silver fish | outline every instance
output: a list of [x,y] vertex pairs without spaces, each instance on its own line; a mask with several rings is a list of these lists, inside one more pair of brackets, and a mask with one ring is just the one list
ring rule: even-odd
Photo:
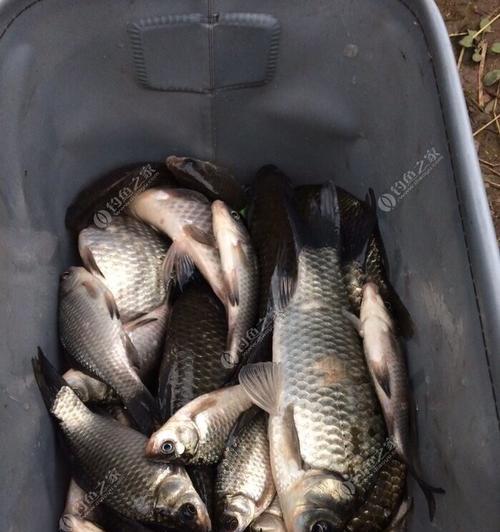
[[150,437],[146,449],[146,454],[149,458],[162,459],[168,462],[178,462],[191,465],[207,465],[217,463],[221,458],[229,433],[240,414],[252,406],[251,401],[241,386],[236,385],[203,395],[195,399],[179,410],[157,431]]
[[62,532],[102,532],[102,528],[98,527],[95,523],[98,516],[96,509],[90,508],[86,505],[86,500],[87,493],[78,485],[76,481],[72,478],[69,485],[64,511],[59,522],[59,530]]
[[243,532],[270,504],[276,492],[272,476],[269,454],[269,445],[267,435],[267,415],[255,407],[242,415],[233,429],[229,438],[221,461],[218,467],[215,487],[216,495],[216,511],[219,524],[218,529],[222,531]]
[[270,413],[269,434],[272,469],[287,529],[294,532],[316,530],[343,530],[358,501],[373,480],[368,460],[381,454],[386,434],[383,420],[365,362],[361,342],[344,313],[349,308],[349,299],[342,276],[338,249],[339,235],[339,214],[335,188],[331,183],[323,188],[318,208],[308,227],[304,227],[290,208],[290,213],[297,250],[297,278],[291,280],[283,266],[278,265],[272,283],[274,307],[273,362],[246,366],[240,371],[240,382],[256,403]]
[[210,531],[211,525],[206,508],[196,492],[184,468],[175,465],[156,463],[144,457],[144,448],[147,440],[144,435],[109,418],[94,413],[87,408],[58,374],[40,351],[38,358],[33,361],[35,377],[49,412],[57,421],[80,474],[90,486],[99,491],[99,501],[129,519],[145,523],[176,527],[188,531]]
[[162,356],[167,324],[171,309],[167,301],[147,314],[133,321],[124,324],[124,330],[128,335],[138,354],[137,361],[137,370],[139,375],[143,381],[150,380],[156,372],[160,364]]
[[409,394],[410,388],[406,362],[396,335],[396,327],[386,307],[377,285],[372,282],[368,282],[363,286],[360,319],[352,318],[363,340],[364,350],[371,377],[382,408],[390,439],[396,453],[403,462],[408,465],[409,471],[417,481],[427,500],[431,521],[434,517],[435,507],[434,493],[444,493],[443,489],[433,487],[425,482],[412,464],[412,455],[410,447],[410,410],[411,406]]
[[156,406],[151,395],[140,379],[134,367],[134,362],[138,357],[137,352],[123,329],[112,294],[101,281],[83,268],[78,267],[70,269],[61,277],[59,311],[59,327],[62,344],[69,355],[88,372],[111,387],[120,398],[141,430],[147,433],[151,430]]
[[81,518],[77,516],[65,513],[61,517],[59,523],[59,532],[106,532],[102,528],[98,526],[91,521]]
[[282,512],[278,497],[276,496],[269,507],[256,519],[250,524],[250,532],[286,532],[285,524],[284,524]]
[[250,328],[254,326],[257,317],[258,293],[258,273],[257,258],[248,232],[239,213],[230,209],[223,201],[217,200],[212,203],[213,228],[221,259],[222,269],[228,293],[227,309],[228,323],[227,362],[234,366],[241,362],[245,341]]
[[225,304],[227,298],[226,289],[222,274],[220,259],[212,229],[212,217],[210,203],[202,194],[191,190],[167,188],[151,188],[137,196],[128,207],[128,212],[137,219],[147,223],[159,231],[169,236],[173,242],[167,254],[165,265],[165,273],[166,277],[170,276],[174,271],[181,286],[185,284],[192,274],[195,265],[208,282],[219,299]]
[[123,322],[127,322],[158,307],[165,299],[166,294],[164,285],[163,264],[168,248],[167,240],[147,225],[127,216],[120,215],[112,218],[111,223],[102,229],[92,225],[80,232],[78,241],[79,251],[85,267],[93,274],[100,277],[103,282],[113,294]]

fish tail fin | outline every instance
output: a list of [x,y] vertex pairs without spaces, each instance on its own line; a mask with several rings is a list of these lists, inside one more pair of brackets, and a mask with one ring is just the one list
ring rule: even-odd
[[321,188],[319,198],[312,199],[310,203],[310,211],[307,224],[300,218],[297,208],[291,194],[287,194],[287,210],[297,253],[304,247],[316,248],[329,247],[340,249],[341,239],[341,234],[340,211],[336,188],[332,181],[328,181]]
[[47,408],[50,412],[59,392],[63,386],[69,386],[57,371],[47,358],[40,347],[38,347],[38,356],[32,359],[32,364],[35,378]]
[[343,262],[356,262],[364,267],[365,265],[371,241],[377,226],[377,221],[376,212],[370,203],[359,200],[354,196],[344,190],[339,188],[339,193],[343,199],[341,203],[344,207],[342,214],[342,258]]
[[141,381],[132,397],[124,399],[124,405],[130,414],[140,431],[147,435],[151,433],[159,418],[158,411],[158,406],[154,398],[144,384]]
[[436,509],[436,503],[434,495],[437,494],[445,494],[445,490],[439,487],[435,487],[427,483],[416,470],[414,466],[406,460],[404,460],[410,474],[415,480],[418,484],[425,497],[428,506],[429,516],[431,521],[433,521]]

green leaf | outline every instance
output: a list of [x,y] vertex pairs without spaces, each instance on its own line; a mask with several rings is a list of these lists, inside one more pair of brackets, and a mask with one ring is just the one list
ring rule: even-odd
[[[482,29],[490,23],[490,19],[488,17],[484,17],[480,22],[480,29]],[[487,29],[483,30],[486,32],[490,32],[492,31],[491,24]]]
[[469,35],[466,36],[462,38],[459,42],[460,45],[465,48],[470,48],[474,46],[473,32],[472,35],[469,29]]
[[500,69],[496,69],[489,72],[484,76],[483,81],[484,85],[487,86],[491,86],[495,84],[496,82],[500,80]]
[[495,53],[500,54],[500,42],[494,42],[489,49],[491,52]]

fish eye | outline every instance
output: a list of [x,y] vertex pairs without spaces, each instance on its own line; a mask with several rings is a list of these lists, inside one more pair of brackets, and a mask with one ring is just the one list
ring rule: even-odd
[[194,505],[190,503],[185,503],[180,507],[179,511],[180,517],[183,522],[187,522],[191,521],[195,518],[197,513],[196,509]]
[[65,271],[61,276],[61,279],[67,279],[71,276],[71,272],[69,270]]
[[224,515],[222,519],[222,527],[224,531],[231,532],[237,529],[239,525],[238,519],[235,516],[231,515]]
[[310,532],[334,532],[334,528],[331,524],[326,521],[319,521],[312,525]]
[[232,210],[231,213],[230,213],[233,218],[234,219],[238,221],[240,220],[240,214],[236,211]]
[[161,446],[161,453],[168,456],[168,455],[172,455],[175,451],[175,446],[173,441],[168,440],[164,442],[163,442]]

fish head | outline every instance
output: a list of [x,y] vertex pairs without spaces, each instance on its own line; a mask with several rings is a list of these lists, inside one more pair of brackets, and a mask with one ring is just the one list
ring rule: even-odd
[[360,311],[360,319],[365,325],[369,320],[377,326],[383,325],[386,330],[394,330],[393,321],[390,316],[383,300],[380,294],[378,286],[372,282],[367,282],[363,287],[363,293]]
[[266,512],[253,522],[249,530],[252,532],[287,532],[283,521],[279,516],[271,514]]
[[196,425],[192,420],[172,418],[151,436],[146,446],[146,455],[151,458],[161,459],[170,462],[182,462],[184,463],[195,456],[198,447],[199,439],[199,433]]
[[176,529],[183,530],[201,532],[207,532],[211,530],[211,521],[206,506],[201,499],[183,467],[174,467],[171,472],[162,481],[157,488],[155,504],[155,521],[169,525],[174,525]]
[[255,502],[249,498],[242,495],[237,495],[226,500],[223,510],[219,518],[219,525],[218,529],[222,532],[244,532],[255,517]]
[[59,530],[62,532],[103,532],[102,528],[99,527],[90,521],[86,520],[70,514],[65,514],[60,518],[59,525]]
[[309,470],[294,484],[289,489],[282,502],[283,514],[289,530],[295,532],[342,532],[350,516],[355,496],[355,490],[353,485],[328,472]]
[[218,242],[219,242],[226,238],[232,245],[236,245],[239,242],[249,242],[249,237],[248,232],[244,223],[243,218],[240,213],[230,208],[227,204],[220,200],[217,200],[212,203],[212,212],[214,233]]
[[94,283],[95,279],[93,275],[84,268],[82,267],[76,267],[72,266],[62,273],[60,277],[60,290],[61,296],[64,296],[75,290],[85,282]]

